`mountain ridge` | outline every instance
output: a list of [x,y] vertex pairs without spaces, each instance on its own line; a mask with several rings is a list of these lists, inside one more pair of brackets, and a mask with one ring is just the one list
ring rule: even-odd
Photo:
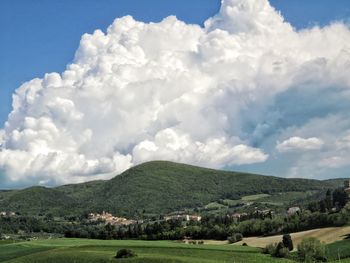
[[166,161],[151,161],[133,167],[109,180],[99,180],[76,184],[70,184],[51,188],[34,186],[20,190],[0,191],[0,211],[13,211],[26,214],[51,214],[63,216],[106,210],[115,214],[132,217],[141,215],[145,213],[156,214],[162,214],[187,208],[196,208],[221,199],[238,199],[245,195],[264,193],[270,194],[278,192],[295,191],[322,190],[341,186],[342,179],[321,180],[296,178],[286,178],[248,173],[225,171]]

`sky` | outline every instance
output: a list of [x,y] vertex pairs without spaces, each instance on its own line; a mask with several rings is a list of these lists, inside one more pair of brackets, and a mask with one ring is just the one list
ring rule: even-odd
[[[156,159],[166,159],[216,168],[256,172],[286,177],[329,178],[348,176],[350,146],[349,103],[349,80],[345,75],[348,65],[350,4],[345,0],[292,1],[280,0],[226,0],[222,2],[213,0],[171,1],[158,0],[142,1],[5,1],[0,1],[0,27],[2,34],[0,44],[0,128],[0,171],[0,187],[15,187],[35,184],[52,185],[110,177],[140,162]],[[17,93],[13,102],[12,94]]]

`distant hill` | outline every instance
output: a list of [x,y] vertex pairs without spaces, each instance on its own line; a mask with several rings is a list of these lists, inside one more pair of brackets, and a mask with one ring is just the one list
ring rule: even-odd
[[143,213],[154,214],[166,213],[187,208],[201,207],[209,203],[222,199],[238,199],[243,196],[263,193],[270,194],[282,192],[320,190],[342,186],[343,180],[339,179],[322,181],[305,179],[290,179],[237,172],[221,171],[165,161],[152,161],[134,167],[108,181],[95,181],[79,184],[60,186],[55,188],[33,187],[22,190],[0,191],[0,211],[13,211],[30,214],[44,214],[51,213],[55,215],[76,215],[89,212],[105,210],[117,215],[130,216],[139,215]]

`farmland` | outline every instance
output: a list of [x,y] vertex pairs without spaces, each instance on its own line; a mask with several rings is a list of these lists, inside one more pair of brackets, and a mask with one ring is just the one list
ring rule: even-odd
[[[274,258],[268,255],[262,254],[260,249],[247,246],[225,244],[224,242],[201,245],[186,244],[176,241],[151,241],[129,240],[100,240],[78,239],[62,239],[43,240],[13,243],[0,243],[0,262],[15,263],[37,263],[46,262],[53,263],[64,262],[68,263],[93,262],[105,263],[110,262],[166,262],[181,263],[192,262],[196,263],[227,262],[296,262],[290,259],[284,259]],[[349,257],[349,253],[350,239],[345,239],[327,245],[326,249],[328,262],[350,262]],[[130,249],[138,254],[135,258],[123,259],[114,259],[116,251],[123,248]]]
[[281,259],[274,259],[267,255],[261,254],[259,249],[241,246],[223,245],[192,245],[168,241],[136,241],[112,240],[103,241],[99,240],[77,239],[55,239],[50,240],[23,242],[5,245],[0,245],[0,261],[9,263],[54,262],[120,262],[120,260],[114,259],[117,250],[123,248],[131,249],[136,252],[137,257],[121,261],[125,262],[209,262],[290,262],[289,260]]
[[[350,226],[346,226],[344,227],[332,227],[315,229],[293,233],[291,235],[295,247],[300,243],[302,239],[309,237],[314,237],[327,244],[333,243],[334,242],[343,240],[350,232]],[[282,239],[282,235],[274,235],[276,236],[260,237],[251,237],[245,238],[240,242],[237,243],[238,246],[245,242],[250,246],[262,248],[271,243],[279,243]],[[348,247],[350,247],[350,242],[348,242]]]

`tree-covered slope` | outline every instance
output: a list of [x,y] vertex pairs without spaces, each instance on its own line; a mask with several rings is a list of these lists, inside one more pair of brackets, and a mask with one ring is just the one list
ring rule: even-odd
[[297,179],[289,179],[252,174],[222,171],[169,162],[158,161],[142,164],[130,169],[121,175],[114,178],[103,186],[100,197],[104,200],[104,206],[109,211],[124,212],[127,214],[133,214],[144,209],[148,212],[155,213],[160,211],[167,212],[187,208],[202,206],[216,200],[223,199],[238,199],[242,196],[259,193],[268,193],[292,191],[297,191],[316,190],[333,187],[332,182],[327,182],[315,180]]
[[37,214],[46,214],[50,212],[58,215],[60,211],[67,211],[76,206],[77,200],[67,195],[56,189],[54,189],[36,186],[37,187],[31,187],[23,190],[13,191],[7,191],[0,194],[0,211],[14,211],[22,213]]
[[132,216],[142,213],[164,213],[181,209],[199,207],[220,199],[238,199],[243,196],[260,193],[269,193],[295,191],[318,190],[340,186],[342,181],[332,180],[324,181],[301,179],[288,179],[276,177],[234,172],[222,171],[163,161],[153,161],[136,166],[130,169],[108,181],[96,181],[80,184],[62,186],[54,188],[33,187],[28,189],[5,192],[0,192],[0,211],[6,210],[30,213],[51,213],[63,215],[68,214],[77,214],[85,212],[105,210],[119,215]]

